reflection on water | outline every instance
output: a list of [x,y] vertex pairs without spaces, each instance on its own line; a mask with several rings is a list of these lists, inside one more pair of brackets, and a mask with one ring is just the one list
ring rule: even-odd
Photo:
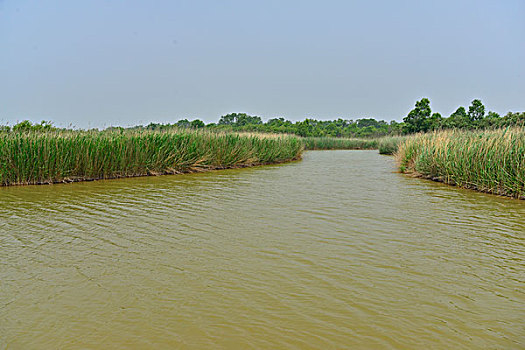
[[303,161],[284,165],[186,175],[140,178],[60,185],[0,188],[0,348],[18,349],[39,348],[174,348],[400,348],[525,348],[525,202],[463,190],[394,173],[393,160],[370,151],[307,152]]

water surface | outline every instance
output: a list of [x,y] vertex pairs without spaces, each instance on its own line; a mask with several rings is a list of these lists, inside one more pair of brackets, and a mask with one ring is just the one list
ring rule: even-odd
[[58,185],[0,188],[0,349],[109,348],[177,348],[190,349],[243,348],[330,349],[355,348],[415,349],[428,348],[487,348],[512,349],[525,347],[525,202],[478,193],[394,173],[393,158],[378,155],[376,151],[307,151],[303,161],[283,165],[185,175],[139,178]]

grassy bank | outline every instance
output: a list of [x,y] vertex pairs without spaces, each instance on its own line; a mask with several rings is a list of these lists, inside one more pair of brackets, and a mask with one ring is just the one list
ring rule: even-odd
[[379,138],[378,146],[379,152],[380,154],[391,155],[395,154],[398,149],[399,144],[406,139],[406,136],[391,136],[389,137],[384,137],[380,139]]
[[339,150],[337,149],[346,150],[371,149],[377,149],[379,143],[377,139],[359,139],[345,138],[323,137],[306,137],[302,139],[304,143],[306,150]]
[[401,142],[396,156],[402,172],[410,173],[446,183],[490,193],[525,199],[525,128],[521,127],[487,131],[444,131],[412,136]]
[[273,137],[244,136],[233,134],[214,133],[185,130],[166,132],[142,131],[68,131],[42,132],[0,132],[0,185],[34,184],[63,182],[175,173],[248,166],[283,162],[300,158],[304,146],[299,138],[289,136]]
[[406,139],[406,136],[388,136],[386,137],[367,139],[345,138],[323,137],[309,137],[303,138],[306,150],[373,150],[378,149],[380,154],[392,155],[396,152],[400,142]]

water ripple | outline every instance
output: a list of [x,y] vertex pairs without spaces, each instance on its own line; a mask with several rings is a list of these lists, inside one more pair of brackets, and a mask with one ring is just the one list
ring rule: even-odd
[[106,348],[108,343],[117,348],[288,348],[292,349],[367,348],[524,348],[525,291],[525,202],[477,193],[394,173],[393,159],[365,151],[336,151],[307,153],[303,162],[238,170],[33,187],[0,188],[0,258],[0,348]]

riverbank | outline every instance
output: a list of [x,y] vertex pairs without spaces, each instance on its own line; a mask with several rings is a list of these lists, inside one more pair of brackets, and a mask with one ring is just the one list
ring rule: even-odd
[[367,150],[378,149],[379,142],[378,139],[368,139],[346,138],[324,137],[302,137],[306,150]]
[[302,139],[305,145],[305,150],[378,150],[380,154],[389,155],[393,155],[397,150],[399,144],[408,137],[406,136],[385,136],[385,137],[365,139],[367,138],[357,139],[359,138],[346,138],[324,137],[306,137]]
[[396,148],[392,146],[392,141],[399,138],[377,139],[366,139],[323,137],[303,137],[283,134],[224,132],[171,128],[163,131],[159,130],[108,129],[103,131],[84,131],[31,128],[25,131],[0,131],[0,185],[6,186],[11,185],[45,184],[155,175],[171,174],[281,163],[300,159],[303,150],[366,150],[379,149],[381,154],[392,154]]
[[228,133],[217,133],[189,130],[173,130],[165,132],[145,131],[64,131],[42,132],[8,132],[0,133],[0,186],[57,183],[153,175],[170,174],[280,163],[300,159],[303,149],[303,143],[298,137],[290,136],[269,137],[245,136]]
[[189,129],[172,129],[165,131],[111,129],[103,131],[76,131],[70,130],[7,132],[0,132],[0,186],[44,184],[194,172],[280,163],[301,159],[303,150],[367,150],[378,149],[380,154],[395,154],[401,172],[479,191],[525,199],[525,128],[519,127],[489,131],[444,131],[408,136],[387,137],[378,139],[365,139],[302,137],[290,135],[209,132]]
[[405,140],[408,136],[388,136],[386,137],[380,138],[378,142],[378,146],[379,154],[388,155],[394,155],[397,151],[400,143]]
[[516,127],[489,131],[441,131],[411,136],[400,142],[396,155],[399,166],[401,172],[410,174],[461,187],[489,193],[525,199],[525,127]]

